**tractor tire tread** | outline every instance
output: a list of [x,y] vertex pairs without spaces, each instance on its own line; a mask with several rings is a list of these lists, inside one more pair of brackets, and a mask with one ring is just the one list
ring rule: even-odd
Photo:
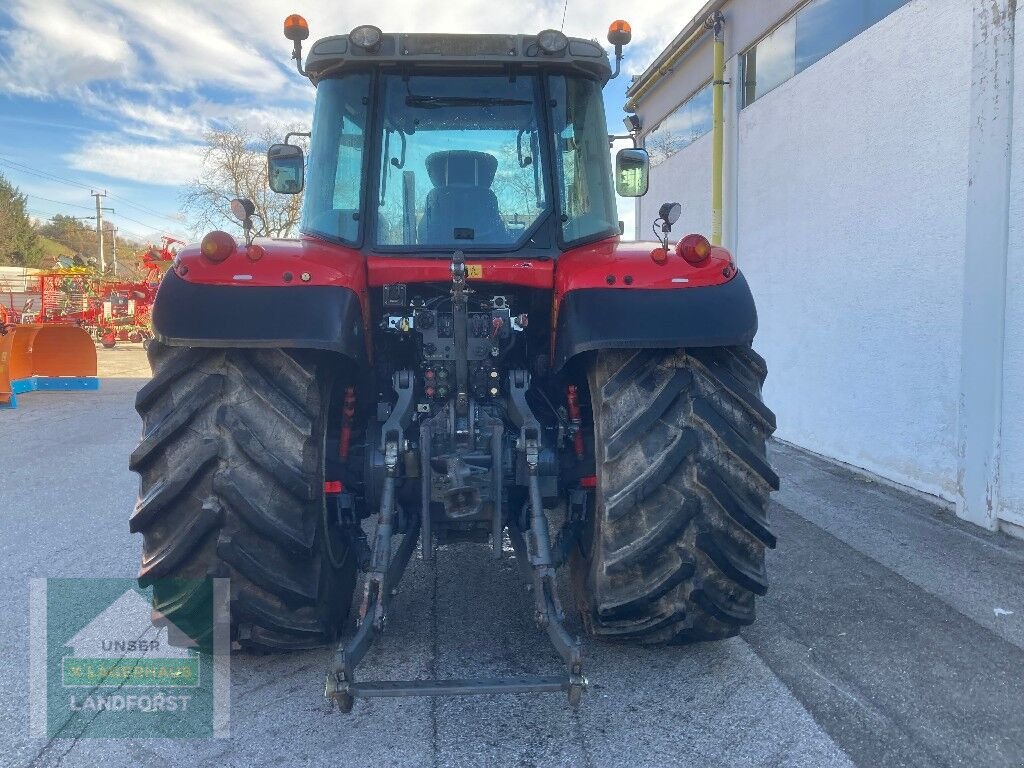
[[154,376],[139,392],[135,403],[143,421],[143,437],[130,458],[130,468],[140,474],[140,493],[128,527],[144,537],[140,584],[152,585],[154,614],[186,630],[197,625],[197,617],[211,610],[211,597],[196,585],[209,578],[230,578],[231,639],[247,651],[269,652],[322,646],[335,640],[347,616],[355,583],[355,557],[340,557],[337,569],[330,563],[325,538],[329,533],[322,492],[326,413],[330,391],[321,357],[278,349],[225,349],[172,347],[153,340],[147,350]]
[[764,561],[765,549],[777,544],[766,514],[769,493],[780,481],[766,458],[766,444],[776,425],[774,414],[762,403],[760,390],[766,374],[765,361],[748,347],[704,349],[612,350],[595,352],[590,361],[589,382],[595,425],[598,486],[589,536],[573,559],[574,592],[588,631],[597,637],[643,644],[673,644],[729,638],[755,619],[755,597],[765,595],[768,585]]

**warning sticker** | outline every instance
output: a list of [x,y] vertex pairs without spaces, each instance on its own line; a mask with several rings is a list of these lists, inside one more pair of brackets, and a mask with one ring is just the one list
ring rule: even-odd
[[466,267],[468,279],[483,279],[483,264],[467,264]]

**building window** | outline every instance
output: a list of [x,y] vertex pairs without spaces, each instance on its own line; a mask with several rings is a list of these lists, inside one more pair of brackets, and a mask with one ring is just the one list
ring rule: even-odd
[[910,0],[811,0],[781,25],[743,54],[743,105],[746,106],[812,65],[890,14]]
[[650,155],[652,165],[658,165],[710,132],[712,128],[712,85],[708,83],[680,105],[645,137],[644,145]]

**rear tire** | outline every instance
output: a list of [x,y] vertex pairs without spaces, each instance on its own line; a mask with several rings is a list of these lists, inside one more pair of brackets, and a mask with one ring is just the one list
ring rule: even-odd
[[140,474],[140,495],[130,522],[131,531],[143,533],[143,553],[139,579],[143,587],[153,583],[153,609],[196,639],[195,628],[209,624],[209,591],[178,579],[231,578],[231,637],[246,649],[269,651],[317,647],[334,640],[349,610],[356,572],[355,558],[328,522],[323,491],[325,436],[331,389],[329,377],[316,357],[279,350],[226,350],[172,347],[151,340],[148,353],[154,376],[138,393],[135,407],[143,419],[143,438],[130,459],[130,468]]
[[573,564],[577,599],[589,632],[598,637],[648,644],[681,643],[730,637],[755,619],[755,596],[766,592],[765,548],[776,546],[765,512],[770,490],[778,488],[778,477],[767,463],[765,443],[775,428],[775,416],[762,404],[760,392],[766,371],[764,360],[748,347],[679,350],[599,351],[593,359],[588,375],[595,423],[597,490],[580,557]]

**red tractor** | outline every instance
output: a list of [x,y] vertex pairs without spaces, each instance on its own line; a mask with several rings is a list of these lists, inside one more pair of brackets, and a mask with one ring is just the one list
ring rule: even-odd
[[[187,632],[207,602],[187,579],[230,577],[231,639],[244,650],[267,651],[316,647],[338,638],[362,578],[356,633],[341,640],[325,694],[345,712],[357,697],[562,691],[575,704],[586,686],[580,644],[566,630],[556,580],[566,567],[585,630],[597,639],[656,645],[728,638],[755,619],[755,597],[766,592],[765,548],[775,546],[765,507],[778,479],[765,457],[776,419],[760,398],[766,363],[750,348],[758,322],[751,292],[729,253],[695,234],[668,245],[679,206],[662,206],[660,243],[623,243],[614,192],[637,197],[647,191],[647,156],[641,148],[620,150],[613,174],[601,88],[618,72],[629,25],[612,24],[615,72],[599,44],[551,30],[521,35],[392,34],[368,25],[314,43],[302,65],[306,21],[294,15],[284,22],[298,68],[318,89],[308,154],[286,140],[268,152],[269,184],[279,194],[306,194],[298,240],[251,240],[252,202],[235,200],[245,241],[218,230],[182,251],[160,287],[153,311],[152,378],[137,395],[144,433],[129,462],[142,481],[130,529],[143,535],[141,582],[154,585],[154,609]],[[497,680],[360,681],[356,667],[384,626],[392,592],[417,546],[424,561],[438,557],[437,545],[483,544],[500,560],[506,535],[533,592],[537,619],[565,663],[564,674]]]

